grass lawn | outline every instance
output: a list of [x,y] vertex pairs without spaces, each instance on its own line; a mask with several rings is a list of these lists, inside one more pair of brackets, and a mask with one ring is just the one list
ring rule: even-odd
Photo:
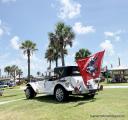
[[[104,89],[106,90],[100,92],[96,95],[94,99],[90,100],[85,99],[82,97],[76,97],[70,96],[69,100],[67,102],[63,103],[59,103],[54,100],[51,96],[38,96],[34,99],[33,100],[29,100],[23,99],[18,101],[12,102],[6,104],[0,105],[0,120],[128,120],[128,89],[122,88],[124,89]],[[24,98],[24,92],[19,89],[20,88],[17,88],[13,89],[7,89],[3,92],[5,92],[4,96],[0,97],[0,102],[10,100],[18,99],[20,98]],[[97,116],[99,115],[114,115],[112,116],[105,117],[101,116]],[[121,115],[120,117],[118,116],[113,117],[116,115]]]
[[11,100],[24,98],[24,95],[22,89],[21,91],[19,87],[14,87],[16,88],[5,88],[4,91],[4,95],[1,97],[0,95],[0,102],[7,101]]

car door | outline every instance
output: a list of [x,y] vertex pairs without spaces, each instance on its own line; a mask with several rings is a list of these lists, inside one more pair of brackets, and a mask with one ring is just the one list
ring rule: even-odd
[[44,86],[44,91],[46,94],[53,95],[54,93],[55,81],[50,79],[46,80],[45,79]]
[[51,72],[46,73],[46,75],[44,83],[44,91],[46,94],[53,95],[54,88],[55,84],[55,80],[53,79],[54,73],[54,71],[49,71]]
[[45,80],[41,81],[39,81],[35,83],[39,93],[44,93],[45,89],[44,91],[44,86]]

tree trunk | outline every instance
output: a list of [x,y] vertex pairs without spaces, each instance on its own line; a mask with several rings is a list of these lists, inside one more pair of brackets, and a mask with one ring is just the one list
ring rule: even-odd
[[28,82],[30,82],[30,50],[27,51],[28,61]]
[[20,72],[19,74],[19,84],[20,82]]
[[61,40],[61,49],[62,47],[61,52],[61,56],[62,66],[65,66],[64,53],[64,43],[62,42],[64,42],[62,38]]
[[14,82],[15,84],[16,75],[16,71],[14,71]]
[[51,59],[49,62],[49,69],[51,69]]
[[9,70],[8,72],[8,77],[9,75]]
[[[51,59],[49,62],[49,70],[51,70]],[[51,76],[51,72],[49,72],[49,76]]]
[[62,66],[65,66],[64,54],[65,53],[60,54],[62,55]]
[[58,57],[56,60],[56,67],[58,67]]

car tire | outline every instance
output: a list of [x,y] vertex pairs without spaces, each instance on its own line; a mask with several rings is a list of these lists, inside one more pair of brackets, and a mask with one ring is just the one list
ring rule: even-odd
[[62,102],[66,100],[67,100],[68,96],[68,93],[63,87],[59,86],[61,87],[57,87],[55,90],[54,94],[55,98],[58,102]]
[[26,98],[29,99],[33,99],[36,95],[35,91],[31,88],[33,87],[27,87],[25,91]]

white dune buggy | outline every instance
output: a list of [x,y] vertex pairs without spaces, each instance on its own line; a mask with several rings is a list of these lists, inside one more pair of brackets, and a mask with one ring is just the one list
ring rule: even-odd
[[61,102],[67,99],[70,94],[75,94],[80,95],[87,96],[91,98],[93,98],[94,97],[96,92],[99,88],[99,86],[97,82],[96,84],[96,80],[93,79],[88,81],[87,84],[88,85],[85,85],[81,75],[80,74],[77,66],[67,66],[63,67],[58,67],[53,69],[55,70],[51,71],[47,71],[45,76],[43,80],[41,80],[30,82],[28,83],[26,88],[25,90],[25,94],[27,99],[31,99],[35,97],[37,95],[35,94],[43,93],[49,95],[54,95],[57,101]]

